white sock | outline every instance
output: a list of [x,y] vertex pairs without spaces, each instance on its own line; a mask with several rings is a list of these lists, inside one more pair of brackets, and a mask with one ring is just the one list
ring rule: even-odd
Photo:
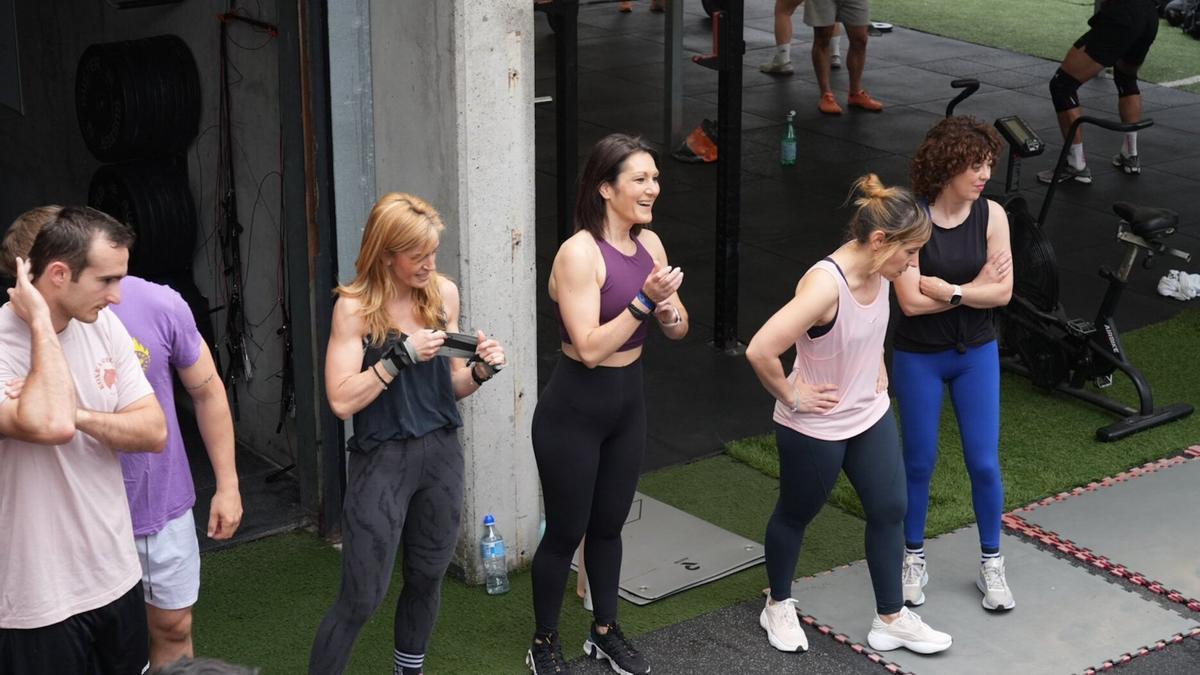
[[988,560],[997,559],[1000,557],[999,551],[992,553],[981,552],[981,563],[987,562]]
[[1068,162],[1073,169],[1080,170],[1086,167],[1086,163],[1082,143],[1075,143],[1070,146],[1070,150],[1068,158]]
[[790,62],[790,43],[786,43],[781,45],[776,45],[775,49],[774,60],[777,63],[781,64]]
[[831,55],[841,57],[840,36],[834,36],[831,40]]
[[923,561],[925,558],[925,550],[923,546],[917,549],[913,549],[906,546],[905,551],[906,555],[918,555]]
[[1121,153],[1126,157],[1132,157],[1138,155],[1137,146],[1137,131],[1132,132],[1126,132]]

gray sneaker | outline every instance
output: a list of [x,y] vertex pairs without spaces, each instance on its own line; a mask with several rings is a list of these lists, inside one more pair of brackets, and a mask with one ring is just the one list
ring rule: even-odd
[[830,64],[832,69],[842,69],[842,57],[840,53],[832,53],[831,56],[831,62]]
[[1132,175],[1137,175],[1141,173],[1138,155],[1126,156],[1121,153],[1117,153],[1112,159],[1113,166],[1121,169],[1125,174]]
[[[1082,184],[1092,184],[1093,177],[1089,167],[1086,166],[1081,169],[1077,169],[1073,167],[1068,163],[1065,168],[1058,176],[1058,182],[1061,183],[1072,180]],[[1041,183],[1049,185],[1054,181],[1054,169],[1048,169],[1038,172],[1037,176],[1037,180]]]
[[762,64],[759,68],[761,72],[773,75],[791,75],[794,71],[790,61],[780,63],[774,59]]
[[902,585],[904,601],[907,606],[921,606],[925,601],[925,595],[922,588],[928,583],[928,578],[926,560],[918,555],[914,554],[906,554],[903,559],[902,576]]
[[980,571],[976,581],[977,588],[983,593],[982,606],[986,609],[994,611],[1002,611],[1011,610],[1016,604],[1006,580],[1004,558],[1000,556],[981,563]]

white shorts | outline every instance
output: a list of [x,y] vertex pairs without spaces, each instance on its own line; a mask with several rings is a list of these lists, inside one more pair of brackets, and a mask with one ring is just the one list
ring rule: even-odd
[[869,11],[870,0],[806,0],[804,7],[804,24],[815,27],[825,27],[840,23],[846,26],[865,26],[870,24]]
[[190,607],[197,602],[200,580],[200,560],[197,534],[192,509],[167,523],[157,534],[134,536],[143,573],[142,580],[145,602],[159,609],[174,610]]

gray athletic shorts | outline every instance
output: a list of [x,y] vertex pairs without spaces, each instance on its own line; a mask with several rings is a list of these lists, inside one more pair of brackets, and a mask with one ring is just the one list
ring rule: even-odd
[[804,4],[804,23],[810,26],[817,27],[831,26],[838,22],[848,26],[865,26],[870,24],[869,0],[806,0]]

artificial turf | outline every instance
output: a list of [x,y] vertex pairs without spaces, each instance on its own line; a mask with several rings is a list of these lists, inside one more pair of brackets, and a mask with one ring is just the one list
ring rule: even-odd
[[[1077,38],[1087,30],[1087,20],[1093,12],[1094,0],[952,0],[873,0],[871,7],[872,19],[957,39],[1059,61]],[[1200,41],[1186,35],[1178,28],[1161,21],[1158,35],[1139,74],[1140,79],[1158,83],[1178,80],[1200,75]],[[1179,88],[1200,93],[1200,83]]]
[[[335,597],[339,577],[340,553],[310,532],[295,532],[203,556],[201,599],[195,609],[196,653],[263,668],[263,674],[306,672],[307,657],[318,622]],[[534,627],[529,572],[516,570],[510,577],[512,590],[504,596],[488,596],[481,587],[469,587],[454,579],[445,580],[441,610],[426,662],[430,673],[522,673],[524,654]],[[642,476],[640,491],[741,535],[760,541],[777,495],[778,482],[724,455]],[[758,596],[767,581],[761,567],[756,567],[641,608],[621,602],[621,623],[632,636],[663,627]],[[807,544],[798,565],[797,576],[816,573],[863,557],[863,521],[830,507],[810,526]],[[402,576],[397,569],[388,598],[361,632],[348,673],[378,673],[388,671],[392,652],[392,616]],[[590,618],[573,592],[575,575],[570,576],[560,627],[568,657],[578,656]]]

